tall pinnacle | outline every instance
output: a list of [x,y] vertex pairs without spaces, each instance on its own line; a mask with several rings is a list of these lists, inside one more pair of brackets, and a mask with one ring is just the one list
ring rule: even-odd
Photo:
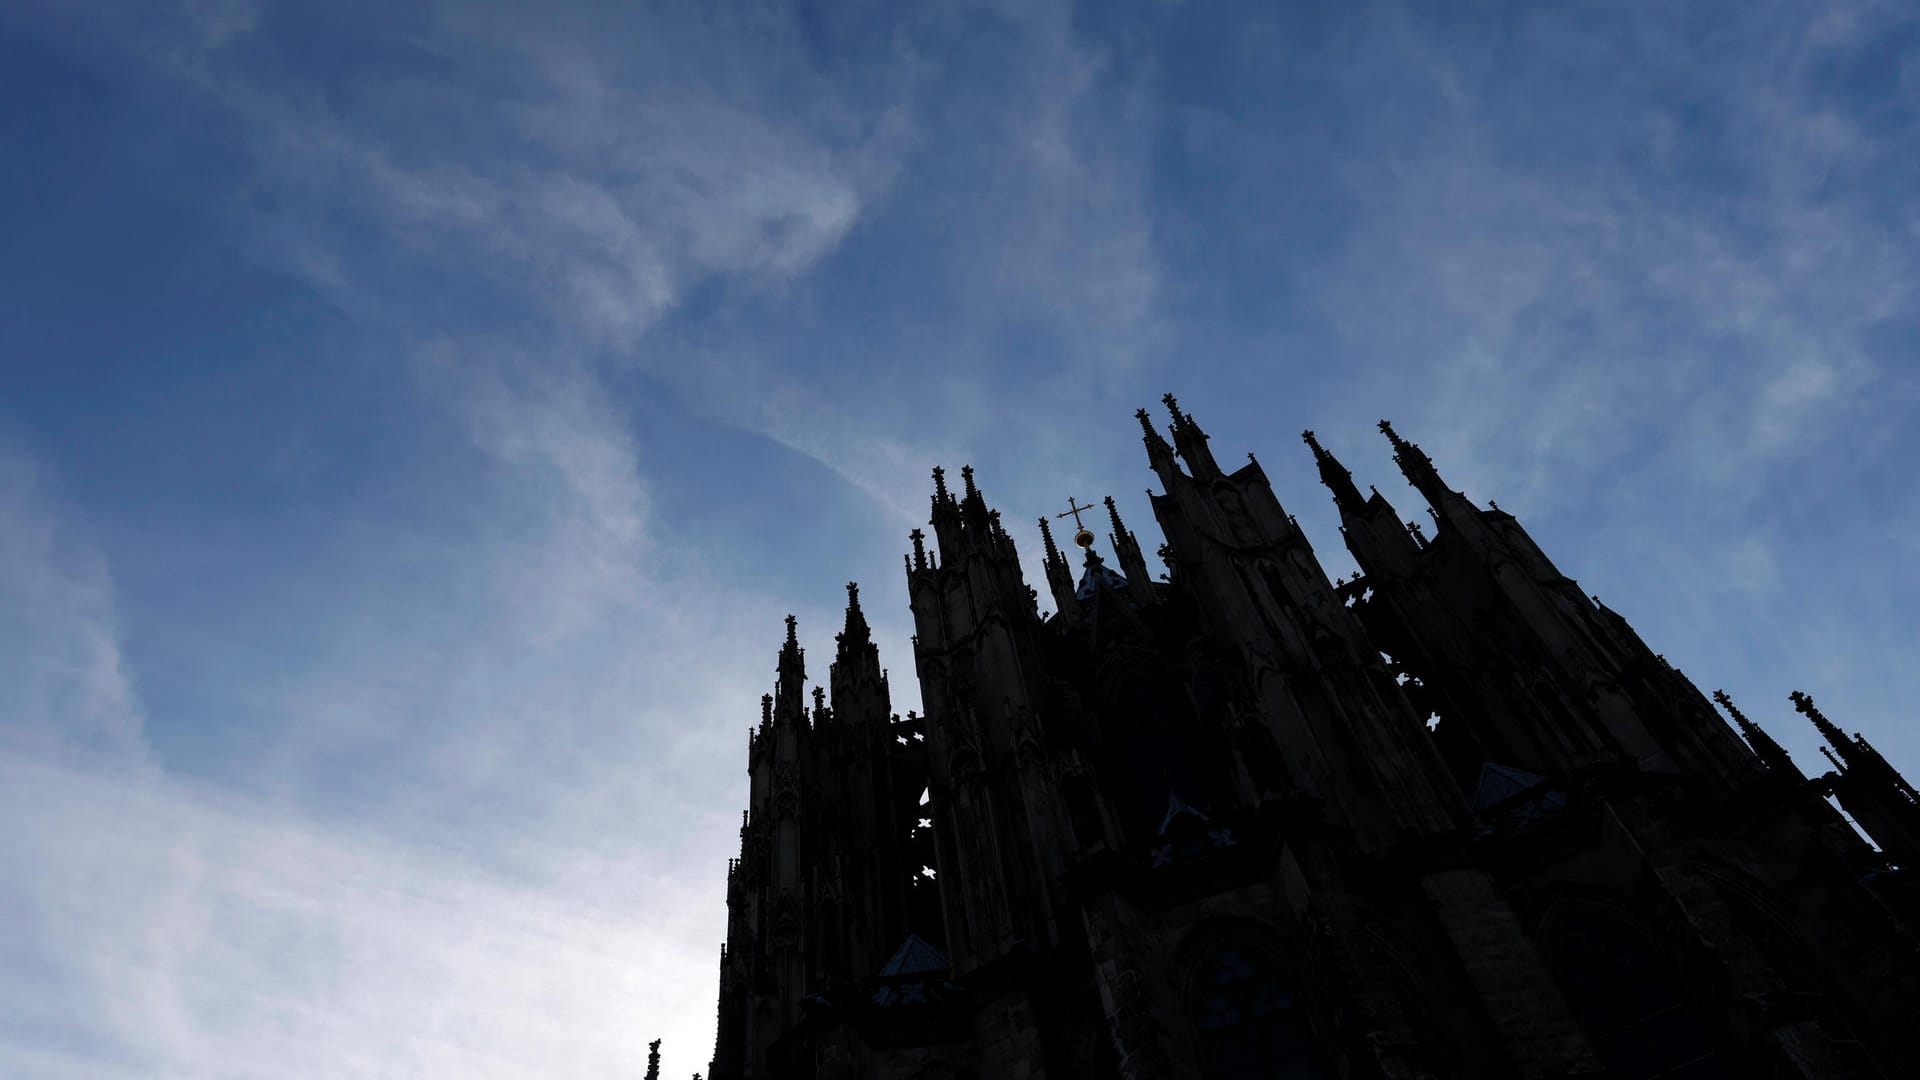
[[1076,610],[1073,579],[1069,565],[1052,537],[1049,519],[1042,515],[1038,522],[1043,540],[1044,550],[1043,568],[1058,614],[1071,616]]
[[1208,447],[1208,437],[1190,414],[1182,412],[1174,395],[1170,393],[1164,395],[1162,400],[1172,416],[1172,430],[1175,446],[1191,473],[1197,478],[1209,478],[1220,475],[1220,470],[1214,460]]
[[1733,719],[1745,738],[1765,764],[1771,769],[1791,769],[1790,760],[1786,751],[1762,729],[1748,718],[1734,703],[1729,695],[1722,688],[1712,692],[1712,698]]
[[1113,496],[1105,496],[1104,503],[1109,513],[1112,531],[1110,539],[1116,556],[1137,602],[1143,605],[1153,602],[1155,598],[1148,569],[1136,536],[1126,528]]
[[1384,418],[1377,426],[1388,438],[1394,449],[1394,459],[1409,483],[1419,490],[1436,513],[1449,503],[1459,499],[1459,495],[1446,486],[1429,456],[1416,444],[1401,437]]
[[1365,504],[1355,485],[1350,472],[1329,452],[1322,447],[1311,429],[1302,432],[1303,439],[1313,452],[1322,481],[1333,493],[1334,500],[1344,513],[1358,512]]
[[1797,711],[1806,716],[1839,753],[1842,759],[1851,762],[1851,752],[1854,748],[1852,743],[1838,726],[1830,721],[1815,705],[1811,696],[1801,691],[1795,690],[1789,696]]
[[1143,440],[1148,451],[1151,465],[1157,468],[1163,462],[1171,462],[1173,455],[1173,448],[1154,427],[1147,408],[1139,408],[1135,414],[1143,429]]
[[797,619],[790,613],[786,618],[786,636],[778,657],[775,702],[775,714],[777,718],[790,719],[803,709],[803,692],[805,679],[804,654],[797,641]]
[[1048,562],[1063,558],[1051,533],[1049,520],[1043,516],[1038,519],[1039,526],[1043,539],[1044,548]]
[[870,629],[859,602],[859,585],[855,582],[847,582],[848,602],[845,625],[839,639],[844,652],[850,645],[864,643],[870,639]]
[[1122,537],[1129,535],[1118,510],[1116,503],[1112,495],[1104,496],[1104,504],[1109,513],[1112,532],[1110,538],[1117,546]]
[[662,1041],[656,1038],[649,1045],[648,1067],[645,1076],[645,1080],[659,1080],[660,1060],[659,1049]]

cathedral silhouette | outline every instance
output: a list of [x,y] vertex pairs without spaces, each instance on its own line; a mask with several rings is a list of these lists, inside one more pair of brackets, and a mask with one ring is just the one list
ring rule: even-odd
[[1078,575],[1041,518],[1051,615],[1043,614],[1007,532],[965,468],[958,496],[935,468],[930,537],[915,529],[907,569],[923,715],[897,716],[854,584],[826,685],[810,692],[792,617],[749,749],[750,801],[728,876],[717,1041],[707,1080],[910,1078],[1215,1080],[1454,1077],[1920,1077],[1920,797],[1889,762],[1795,691],[1791,702],[1826,738],[1826,768],[1811,776],[1721,692],[1715,705],[1616,614],[1562,573],[1511,515],[1449,489],[1424,451],[1381,422],[1399,468],[1432,509],[1432,536],[1402,518],[1305,433],[1360,574],[1331,582],[1256,461],[1223,471],[1198,424],[1169,395],[1170,433],[1138,414],[1163,494],[1152,495],[1166,572],[1157,575],[1109,498],[1111,567],[1082,526]]

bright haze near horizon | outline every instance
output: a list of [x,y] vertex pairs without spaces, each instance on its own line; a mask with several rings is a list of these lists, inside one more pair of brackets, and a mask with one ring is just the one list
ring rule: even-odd
[[669,1078],[704,1070],[711,1050],[725,870],[745,802],[745,747],[790,610],[822,681],[851,579],[859,581],[900,711],[917,706],[900,556],[928,508],[930,466],[971,464],[1038,574],[1036,517],[1112,493],[1149,552],[1158,544],[1135,410],[1175,391],[1226,463],[1255,452],[1333,576],[1353,570],[1298,432],[1307,427],[1410,520],[1427,520],[1373,425],[1384,416],[1429,452],[1450,484],[1519,516],[1553,558],[1706,690],[1723,686],[1812,772],[1826,767],[1785,696],[1794,689],[1919,773],[1920,505],[1911,460],[1920,447],[1920,21],[1906,3],[1546,4],[540,3],[17,0],[0,8],[0,942],[0,1074],[14,1080],[638,1077],[658,1036]]

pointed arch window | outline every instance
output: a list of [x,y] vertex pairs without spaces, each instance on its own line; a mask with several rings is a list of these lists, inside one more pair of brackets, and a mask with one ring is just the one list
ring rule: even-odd
[[1327,1075],[1320,1067],[1308,1026],[1294,989],[1270,957],[1235,945],[1225,945],[1208,954],[1190,988],[1190,1009],[1203,1052],[1207,1080],[1319,1080]]

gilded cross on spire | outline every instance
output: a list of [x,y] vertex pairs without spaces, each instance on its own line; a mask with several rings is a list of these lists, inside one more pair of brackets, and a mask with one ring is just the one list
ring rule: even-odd
[[1070,496],[1069,501],[1069,511],[1055,515],[1056,519],[1071,516],[1075,519],[1077,531],[1074,537],[1074,543],[1083,548],[1090,548],[1095,540],[1095,535],[1085,527],[1080,518],[1080,514],[1094,509],[1093,503],[1083,506],[1076,505],[1077,500]]

